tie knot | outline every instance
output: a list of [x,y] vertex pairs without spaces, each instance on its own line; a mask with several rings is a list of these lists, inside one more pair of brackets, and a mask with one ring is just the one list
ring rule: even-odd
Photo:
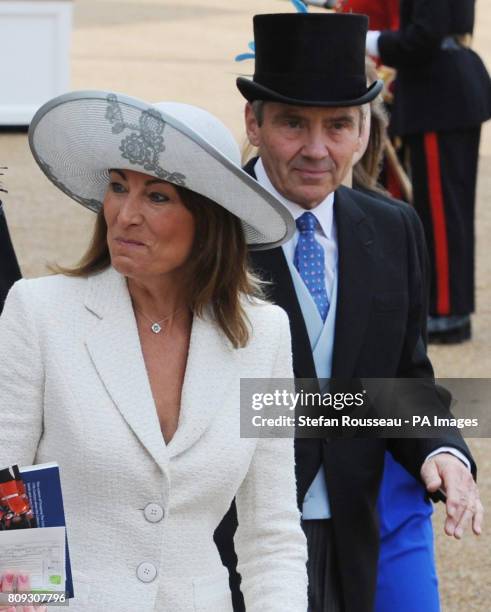
[[316,217],[313,213],[309,212],[305,212],[296,220],[296,224],[298,229],[300,233],[313,233],[318,225],[318,221]]

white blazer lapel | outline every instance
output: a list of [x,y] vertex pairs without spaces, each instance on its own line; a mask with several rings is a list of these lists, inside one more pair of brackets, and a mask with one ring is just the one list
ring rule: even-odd
[[[223,397],[229,385],[234,384],[238,386],[238,354],[208,314],[202,317],[194,316],[187,363],[181,398],[181,409],[178,427],[174,436],[167,446],[169,457],[173,457],[186,450],[199,440],[204,433],[214,417],[220,418],[218,414],[223,404]],[[239,403],[240,399],[237,392],[237,412],[240,408]]]
[[135,319],[125,278],[111,268],[103,272],[89,278],[85,306],[99,319],[86,339],[86,345],[94,366],[108,393],[130,427],[143,445],[164,472],[168,459],[164,440],[161,430],[145,366]]

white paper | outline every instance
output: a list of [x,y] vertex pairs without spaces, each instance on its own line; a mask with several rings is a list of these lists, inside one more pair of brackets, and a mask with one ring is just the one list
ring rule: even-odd
[[46,527],[3,531],[0,532],[0,575],[8,571],[30,575],[31,585],[31,590],[52,591],[64,591],[65,585],[65,527]]

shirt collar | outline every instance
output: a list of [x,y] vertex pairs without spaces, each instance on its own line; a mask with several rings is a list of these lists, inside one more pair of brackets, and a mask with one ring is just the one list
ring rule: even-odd
[[[299,205],[289,200],[279,193],[270,180],[263,165],[261,158],[258,158],[254,166],[254,170],[258,182],[281,202],[290,212],[296,221],[307,210]],[[314,208],[310,210],[316,217],[322,231],[327,238],[332,238],[333,228],[333,214],[334,192],[327,194],[325,199]]]

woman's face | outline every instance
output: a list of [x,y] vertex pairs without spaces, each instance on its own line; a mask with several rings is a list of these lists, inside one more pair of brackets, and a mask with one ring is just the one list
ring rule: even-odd
[[153,278],[164,275],[169,276],[179,271],[188,260],[194,242],[195,226],[193,215],[185,206],[176,189],[172,184],[136,171],[115,169],[110,171],[110,183],[104,199],[103,210],[108,229],[107,240],[112,264],[117,271],[130,278],[137,279]]

